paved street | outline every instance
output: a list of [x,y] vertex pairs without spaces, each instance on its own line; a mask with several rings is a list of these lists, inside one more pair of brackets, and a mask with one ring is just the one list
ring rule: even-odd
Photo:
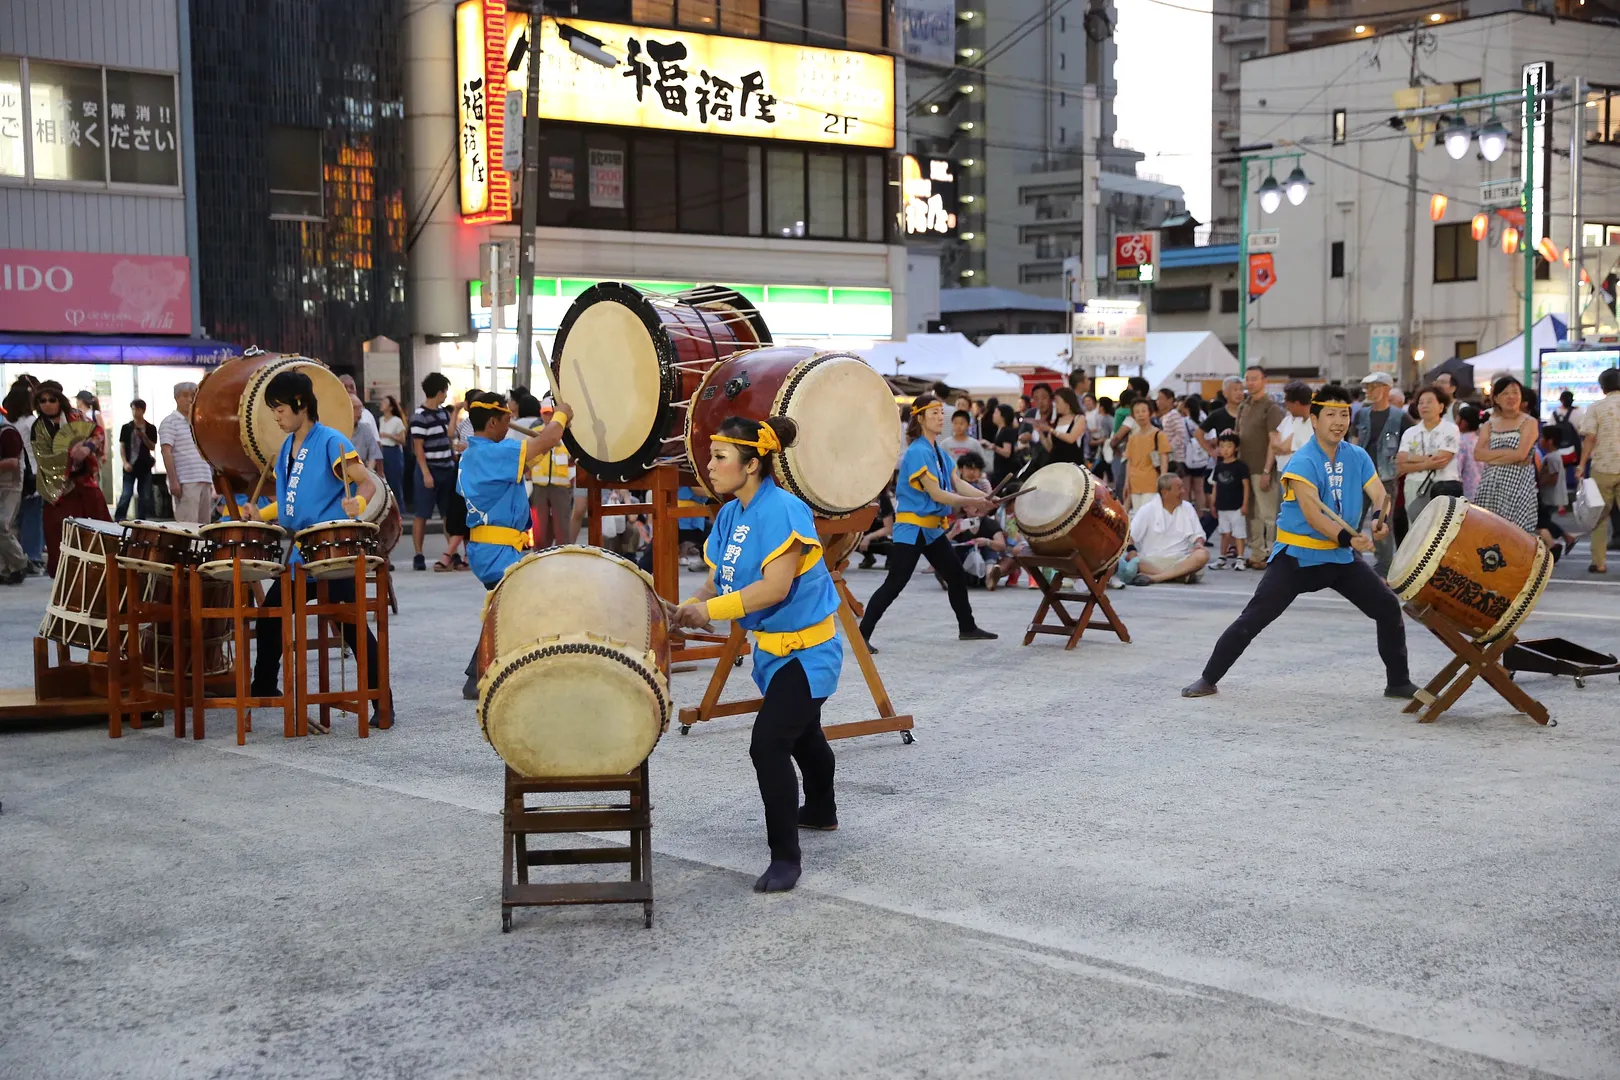
[[[458,693],[484,595],[470,577],[402,572],[392,658],[397,728],[361,743],[345,723],[329,738],[283,741],[278,717],[237,747],[223,712],[200,744],[151,728],[112,742],[94,725],[0,733],[0,1077],[197,1077],[1391,1077],[1620,1077],[1620,682],[1523,677],[1560,723],[1541,730],[1476,688],[1439,724],[1419,727],[1384,698],[1371,625],[1334,596],[1302,599],[1204,702],[1178,697],[1259,576],[1221,572],[1201,587],[1161,586],[1113,593],[1136,643],[1098,637],[1065,654],[1056,638],[1018,646],[1037,594],[1022,589],[973,596],[983,624],[1004,636],[989,645],[957,643],[943,592],[921,574],[879,627],[880,666],[896,704],[919,718],[915,746],[889,735],[837,743],[841,831],[805,837],[805,876],[794,894],[762,898],[748,888],[767,860],[743,717],[666,735],[652,758],[657,925],[647,932],[630,908],[523,911],[512,935],[499,933],[500,766]],[[1552,585],[1526,632],[1620,650],[1620,581]],[[47,582],[0,590],[0,684],[23,685]],[[852,662],[826,720],[866,719],[871,707]],[[1428,633],[1409,623],[1415,679],[1426,680],[1446,659]],[[678,703],[697,702],[708,668],[675,676]],[[855,572],[855,592],[869,595],[880,574]]]

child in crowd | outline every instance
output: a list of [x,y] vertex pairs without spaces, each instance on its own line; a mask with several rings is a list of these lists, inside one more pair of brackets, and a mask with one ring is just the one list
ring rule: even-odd
[[1235,432],[1228,431],[1220,435],[1218,445],[1219,459],[1213,469],[1212,478],[1215,489],[1215,505],[1219,538],[1219,555],[1212,567],[1220,570],[1226,566],[1228,540],[1236,551],[1230,568],[1236,571],[1245,570],[1246,520],[1248,507],[1251,496],[1250,469],[1237,457],[1240,441]]

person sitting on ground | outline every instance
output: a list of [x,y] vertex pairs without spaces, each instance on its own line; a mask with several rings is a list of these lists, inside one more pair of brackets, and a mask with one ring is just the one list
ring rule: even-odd
[[1246,570],[1244,551],[1247,539],[1246,518],[1252,495],[1248,467],[1237,457],[1241,441],[1234,431],[1225,431],[1220,437],[1218,444],[1220,457],[1212,472],[1212,479],[1215,489],[1215,504],[1219,542],[1219,554],[1214,565],[1215,569],[1226,568],[1229,542],[1233,551],[1231,570]]
[[1190,584],[1201,582],[1209,557],[1205,536],[1194,507],[1185,497],[1179,476],[1163,475],[1158,480],[1158,497],[1135,511],[1131,517],[1130,534],[1136,553],[1135,558],[1120,561],[1119,575],[1128,585],[1150,585],[1170,581],[1180,581]]
[[970,587],[981,587],[996,570],[1009,547],[1005,533],[996,514],[990,513],[974,518],[961,518],[953,528],[951,534],[952,545],[962,563],[963,570],[968,579]]

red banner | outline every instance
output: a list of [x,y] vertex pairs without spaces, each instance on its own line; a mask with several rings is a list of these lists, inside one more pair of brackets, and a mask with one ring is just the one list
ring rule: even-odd
[[50,251],[0,250],[0,330],[71,333],[188,335],[193,331],[190,301],[190,266],[188,258]]
[[1249,255],[1248,293],[1251,300],[1259,298],[1276,283],[1276,276],[1273,253],[1263,252]]

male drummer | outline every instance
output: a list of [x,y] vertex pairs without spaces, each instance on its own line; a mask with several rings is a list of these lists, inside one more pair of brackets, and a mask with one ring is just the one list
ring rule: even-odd
[[[287,370],[272,377],[265,391],[266,402],[273,410],[277,426],[287,434],[275,460],[276,504],[263,510],[259,516],[278,522],[291,535],[308,527],[330,521],[359,518],[370,500],[378,497],[373,477],[361,462],[349,438],[319,422],[318,405],[311,378],[299,370]],[[280,697],[277,683],[282,654],[282,629],[279,617],[261,617],[257,624],[257,646],[251,692],[254,697]],[[355,601],[354,581],[348,577],[328,581],[328,595],[333,602],[348,603]],[[378,675],[378,644],[367,625],[367,688],[376,688]],[[279,578],[266,595],[265,608],[273,610],[281,601]],[[343,622],[342,632],[351,649],[358,652],[356,625]],[[303,561],[295,544],[289,554],[291,564]],[[370,722],[378,725],[381,703],[376,702]],[[310,731],[324,733],[327,729],[311,724]],[[352,482],[355,494],[347,494]]]
[[[529,503],[524,484],[525,474],[534,463],[550,457],[551,452],[560,442],[573,411],[565,404],[557,404],[548,423],[533,437],[520,441],[505,440],[512,418],[504,397],[492,392],[472,391],[465,399],[473,432],[461,457],[456,488],[467,504],[467,522],[470,527],[468,558],[471,569],[488,591],[493,589],[531,543]],[[466,670],[463,698],[473,701],[478,697],[477,650]]]
[[[1292,455],[1281,478],[1284,496],[1277,524],[1277,537],[1265,572],[1245,610],[1220,638],[1200,678],[1180,691],[1183,697],[1204,697],[1217,693],[1217,685],[1259,632],[1281,615],[1300,594],[1330,587],[1376,621],[1378,649],[1387,673],[1386,697],[1410,699],[1419,689],[1410,682],[1405,634],[1400,602],[1371,567],[1359,557],[1387,534],[1385,489],[1367,452],[1343,440],[1350,426],[1350,396],[1341,386],[1329,385],[1315,392],[1310,407],[1314,437]],[[1348,523],[1361,521],[1364,500],[1371,506],[1372,540]]]

